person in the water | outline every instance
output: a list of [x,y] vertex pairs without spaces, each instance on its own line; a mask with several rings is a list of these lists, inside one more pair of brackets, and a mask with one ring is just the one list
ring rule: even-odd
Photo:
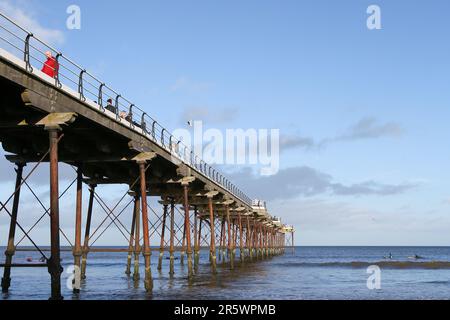
[[388,253],[390,254],[387,256],[382,257],[385,259],[392,259],[393,258],[392,253]]

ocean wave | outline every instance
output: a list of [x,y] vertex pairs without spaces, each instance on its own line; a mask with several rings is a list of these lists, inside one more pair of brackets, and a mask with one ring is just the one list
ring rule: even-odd
[[332,267],[355,268],[364,268],[372,265],[376,265],[381,268],[394,269],[450,269],[450,261],[376,261],[372,262],[366,261],[352,261],[350,262],[325,262],[321,263],[305,262],[294,262],[283,264],[292,267]]

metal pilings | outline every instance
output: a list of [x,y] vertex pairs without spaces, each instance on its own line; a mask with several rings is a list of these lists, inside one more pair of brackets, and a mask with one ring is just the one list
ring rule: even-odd
[[213,207],[212,198],[213,196],[209,195],[208,198],[208,204],[210,223],[210,259],[212,271],[213,274],[217,273],[217,265],[216,267],[217,261],[216,255],[215,240],[215,224]]
[[89,243],[90,233],[92,214],[93,207],[93,203],[95,192],[96,185],[90,185],[90,191],[89,189],[90,194],[89,198],[88,211],[87,213],[86,224],[84,242],[82,249],[81,270],[81,279],[85,279],[86,277],[86,269],[87,257],[89,250]]
[[201,219],[199,223],[198,222],[198,210],[196,205],[194,208],[194,267],[195,271],[197,271],[199,263],[199,254],[200,246],[201,226],[202,224]]
[[135,218],[134,239],[135,242],[134,247],[134,261],[133,280],[137,282],[140,278],[139,267],[139,256],[141,252],[140,239],[140,199],[141,197],[138,191],[134,197],[134,214]]
[[170,223],[170,247],[169,251],[170,253],[170,259],[169,274],[172,275],[174,274],[174,238],[175,234],[174,225],[174,216],[175,206],[173,198],[171,200]]
[[134,245],[133,247],[134,241],[135,228],[136,220],[136,212],[135,208],[133,209],[132,218],[131,229],[129,241],[129,245],[127,259],[127,264],[125,274],[129,276],[131,275],[131,263],[133,252]]
[[51,256],[48,262],[48,271],[51,276],[51,300],[62,300],[63,298],[61,294],[61,274],[63,270],[61,266],[60,251],[59,220],[59,193],[58,170],[58,138],[59,128],[47,128],[49,133],[50,151],[50,228]]
[[160,250],[158,264],[157,270],[161,270],[162,268],[162,263],[164,252],[165,231],[166,227],[166,220],[168,208],[168,206],[165,202],[163,205],[163,210],[162,229],[161,233]]
[[227,256],[229,257],[230,261],[230,268],[233,269],[234,267],[234,261],[232,249],[233,249],[232,242],[233,241],[232,234],[232,228],[231,224],[229,206],[227,205],[225,205],[226,214],[227,228],[228,241],[227,248]]
[[140,180],[140,184],[142,211],[143,242],[143,253],[145,264],[145,277],[144,282],[146,291],[151,291],[153,288],[153,282],[152,278],[150,262],[151,254],[149,234],[148,216],[147,205],[147,195],[146,174],[145,161],[139,161]]
[[188,191],[188,183],[182,183],[184,194],[184,208],[185,212],[184,229],[186,237],[187,254],[188,264],[188,278],[192,278],[193,274],[192,263],[192,255],[191,238],[190,221]]
[[11,218],[9,231],[8,242],[7,247],[5,253],[5,262],[4,273],[1,281],[2,291],[4,293],[8,292],[10,286],[11,280],[10,276],[12,259],[15,253],[15,244],[14,244],[17,219],[19,203],[22,178],[23,168],[26,165],[23,163],[17,163],[16,176],[15,192],[13,202],[12,214]]
[[239,251],[240,261],[241,263],[244,262],[244,244],[243,240],[244,236],[243,231],[242,218],[240,213],[238,213],[239,229],[240,240]]
[[[82,254],[81,241],[81,234],[82,212],[82,169],[81,165],[78,165],[77,172],[77,184],[76,186],[77,190],[76,195],[76,205],[75,238],[75,242],[73,251],[74,261],[74,267],[79,269],[74,272],[75,277],[82,275],[79,271],[81,267],[81,258]],[[73,293],[79,293],[80,289],[73,285]],[[74,284],[78,282],[73,279]]]

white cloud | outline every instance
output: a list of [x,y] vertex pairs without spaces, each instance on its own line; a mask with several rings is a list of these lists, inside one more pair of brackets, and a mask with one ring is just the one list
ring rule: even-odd
[[412,208],[393,208],[382,210],[373,207],[369,204],[359,205],[341,201],[335,201],[323,198],[277,200],[269,203],[269,210],[271,214],[281,216],[284,223],[293,224],[296,230],[297,243],[304,245],[407,245],[448,245],[450,241],[448,233],[448,226],[450,222],[450,217],[442,212],[430,211],[422,211]]
[[55,29],[47,28],[41,25],[36,16],[36,13],[30,9],[28,2],[26,10],[22,8],[25,4],[21,5],[17,2],[13,2],[9,0],[0,0],[0,11],[9,17],[21,26],[28,30],[41,39],[52,44],[58,45],[64,43],[64,33],[60,30]]

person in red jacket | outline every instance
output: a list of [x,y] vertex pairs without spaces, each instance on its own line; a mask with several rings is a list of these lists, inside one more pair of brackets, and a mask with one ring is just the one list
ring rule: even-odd
[[53,78],[55,78],[58,73],[59,67],[59,65],[55,58],[53,57],[51,52],[49,51],[48,50],[45,54],[47,58],[46,62],[45,62],[41,71],[49,76]]

